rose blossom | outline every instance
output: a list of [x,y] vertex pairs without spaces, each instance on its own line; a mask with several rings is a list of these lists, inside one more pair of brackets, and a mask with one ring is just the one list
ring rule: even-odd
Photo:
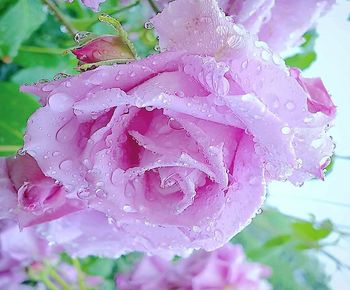
[[[89,8],[90,8],[95,11],[95,12],[99,10],[99,7],[101,3],[105,2],[105,0],[80,0],[82,4]],[[69,2],[73,2],[73,0],[65,0]]]
[[270,273],[270,269],[262,264],[247,262],[242,247],[238,245],[227,244],[219,249],[210,253],[206,252],[202,250],[194,253],[188,258],[172,263],[157,257],[151,257],[145,256],[131,271],[118,275],[116,281],[118,289],[125,290],[134,290],[138,289],[143,290],[161,289],[166,290],[190,290],[217,289],[254,290],[267,290],[272,288],[266,280]]
[[[63,80],[23,87],[24,91],[33,93],[40,97],[42,105],[29,120],[24,145],[25,158],[31,158],[39,174],[18,179],[11,160],[1,160],[2,200],[0,216],[16,216],[24,226],[64,217],[46,225],[48,232],[57,232],[56,239],[74,254],[99,254],[116,256],[129,251],[139,250],[151,253],[179,253],[192,248],[216,249],[221,246],[250,222],[263,203],[266,183],[271,180],[289,180],[297,185],[313,177],[323,178],[323,171],[333,150],[333,143],[325,132],[334,116],[335,109],[327,92],[319,79],[312,81],[300,77],[286,67],[282,59],[272,53],[269,48],[223,14],[214,0],[190,1],[176,0],[152,20],[159,35],[162,53],[125,65],[104,66]],[[46,188],[39,194],[35,194],[37,186]],[[29,221],[22,216],[36,216]],[[72,247],[73,241],[83,246]]]
[[21,284],[28,278],[25,268],[34,262],[47,257],[51,254],[51,250],[47,243],[47,241],[37,235],[33,229],[24,229],[21,233],[17,226],[13,222],[2,220],[0,223],[0,289],[16,290],[35,289],[32,287]]
[[242,24],[250,33],[257,34],[260,41],[265,41],[274,52],[281,52],[291,47],[301,44],[303,41],[303,36],[305,32],[314,26],[318,19],[320,17],[330,10],[336,0],[297,0],[293,1],[285,0],[219,0],[220,5],[227,15],[231,15],[236,22]]
[[[51,244],[39,234],[38,228],[27,228],[20,231],[17,225],[7,219],[0,222],[0,289],[13,290],[47,289],[39,280],[36,287],[22,284],[23,282],[33,278],[28,276],[28,266],[33,274],[37,273],[40,276],[39,272],[45,270],[45,263],[49,261],[54,267],[57,272],[66,283],[72,286],[78,282],[78,275],[77,271],[73,266],[63,263],[58,263],[58,255],[62,250],[59,246]],[[91,276],[85,276],[85,282],[91,287],[100,285],[102,281],[101,277]],[[53,283],[56,283],[53,278]]]

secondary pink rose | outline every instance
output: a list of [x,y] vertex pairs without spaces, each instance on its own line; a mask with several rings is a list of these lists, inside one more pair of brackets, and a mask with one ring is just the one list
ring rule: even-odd
[[203,251],[196,252],[188,258],[173,263],[156,257],[149,257],[145,256],[132,270],[126,273],[118,275],[116,281],[118,289],[125,290],[150,290],[157,289],[170,290],[174,289],[181,290],[225,289],[244,290],[267,290],[272,289],[266,279],[271,275],[271,271],[267,266],[247,261],[242,248],[238,245],[227,244],[219,249],[210,253]]
[[26,280],[28,280],[28,276],[26,272],[26,267],[30,266],[34,262],[49,258],[56,249],[53,247],[49,247],[47,241],[38,235],[34,229],[25,229],[21,232],[17,225],[7,220],[2,220],[0,223],[0,289],[13,290],[27,290],[41,289],[38,287],[31,287],[28,285],[21,285]]
[[306,1],[302,0],[293,1],[285,0],[218,0],[221,6],[227,15],[231,15],[236,22],[240,23],[249,31],[254,34],[257,34],[260,40],[265,41],[274,52],[281,52],[291,47],[301,44],[303,41],[303,34],[313,27],[321,16],[330,10],[336,0],[310,0]]
[[[95,252],[116,255],[135,250],[152,253],[173,254],[196,248],[212,250],[221,246],[250,222],[263,203],[266,183],[271,180],[289,180],[297,185],[313,177],[323,178],[323,169],[332,153],[333,144],[326,131],[334,116],[334,110],[327,92],[320,82],[308,82],[290,72],[281,59],[272,53],[265,43],[260,42],[222,13],[215,0],[195,1],[176,0],[152,20],[159,35],[162,53],[125,65],[104,66],[66,79],[24,87],[24,91],[33,93],[40,97],[43,106],[29,120],[23,151],[33,158],[43,175],[50,180],[53,186],[59,186],[58,203],[48,203],[58,217],[77,212],[48,224],[48,228],[64,223],[65,227],[60,231],[72,233],[62,243],[73,253],[91,254]],[[11,187],[15,179],[3,169],[4,194],[0,197],[6,201],[2,207],[11,210],[17,205],[12,196],[21,199],[19,188],[29,186],[24,182]],[[109,233],[106,243],[93,243],[83,237],[100,237]],[[38,223],[54,219],[49,211],[42,211]],[[72,248],[70,240],[80,241],[83,246]],[[37,201],[47,201],[46,194]],[[315,96],[314,92],[322,92],[322,97]],[[60,207],[62,201],[70,206]],[[86,220],[92,220],[94,226],[89,225]]]
[[[82,4],[89,8],[90,8],[96,12],[99,10],[99,7],[101,3],[105,2],[105,0],[80,0]],[[66,0],[69,2],[73,2],[73,0]]]

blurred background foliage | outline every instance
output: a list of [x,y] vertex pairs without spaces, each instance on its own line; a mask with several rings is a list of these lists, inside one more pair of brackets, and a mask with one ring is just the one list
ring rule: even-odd
[[[7,156],[13,154],[22,146],[23,135],[28,117],[40,106],[33,96],[19,92],[20,85],[54,78],[58,73],[71,74],[77,73],[77,60],[66,50],[77,45],[74,40],[74,33],[80,31],[89,31],[98,35],[115,33],[112,27],[98,21],[98,15],[81,5],[79,1],[68,3],[63,1],[15,0],[0,0],[0,156]],[[338,263],[326,250],[327,245],[336,243],[345,233],[340,233],[328,219],[318,224],[313,217],[308,222],[281,214],[277,210],[269,208],[253,220],[252,224],[234,238],[231,242],[242,244],[251,260],[265,263],[272,268],[273,274],[270,280],[275,289],[292,290],[328,289],[329,278],[324,272],[322,266],[316,258],[315,253],[321,253]],[[107,0],[101,7],[101,11],[117,18],[122,24],[135,46],[140,57],[154,53],[157,40],[152,30],[145,29],[144,24],[153,13],[147,1],[141,0],[129,1]],[[125,271],[142,255],[135,253],[115,259],[92,257],[80,260],[81,270],[90,275],[97,275],[104,278],[104,289],[114,289],[114,273]],[[313,29],[305,35],[305,42],[301,45],[296,54],[285,59],[288,65],[306,69],[316,58],[314,46],[318,33]],[[60,13],[60,20],[44,2],[55,4]],[[61,256],[62,261],[75,265],[74,260],[64,253]],[[35,283],[34,280],[27,283]]]

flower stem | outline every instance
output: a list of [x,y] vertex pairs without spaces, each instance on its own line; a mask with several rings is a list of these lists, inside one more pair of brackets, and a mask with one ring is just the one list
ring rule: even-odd
[[67,19],[61,12],[52,0],[42,0],[43,3],[46,4],[56,17],[58,21],[62,23],[66,28],[69,33],[74,37],[77,31],[75,29]]
[[47,288],[47,289],[52,290],[59,290],[59,288],[54,285],[54,283],[48,278],[49,277],[45,275],[41,275],[41,280],[43,283]]
[[135,48],[132,42],[129,40],[127,32],[124,30],[122,26],[118,20],[104,13],[99,16],[99,20],[103,22],[107,23],[113,26],[113,28],[117,31],[119,36],[123,42],[124,44],[128,46],[135,59],[137,58],[137,53]]
[[78,277],[79,289],[82,290],[87,290],[87,288],[84,281],[84,274],[83,274],[79,260],[77,258],[73,258],[72,261],[73,265],[76,269]]
[[153,0],[148,0],[149,4],[153,10],[156,14],[160,12],[160,10],[157,6]]
[[66,51],[64,49],[56,48],[43,47],[29,46],[21,46],[19,49],[20,51],[38,53],[51,54],[58,55],[62,54]]
[[58,284],[62,287],[63,290],[68,290],[72,289],[70,287],[62,278],[52,266],[47,262],[45,262],[45,265],[47,269],[48,273],[52,278],[56,280]]

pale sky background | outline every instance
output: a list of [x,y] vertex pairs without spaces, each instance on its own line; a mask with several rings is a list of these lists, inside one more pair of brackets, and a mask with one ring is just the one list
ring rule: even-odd
[[[336,143],[336,155],[350,156],[350,37],[350,21],[347,20],[350,14],[350,1],[340,0],[330,13],[323,17],[319,22],[317,28],[319,35],[316,44],[317,60],[303,75],[310,77],[321,77],[333,98],[334,102],[338,107],[337,116],[334,127],[330,131]],[[350,160],[337,159],[333,170],[327,177],[325,181],[310,181],[300,188],[295,187],[287,183],[274,183],[269,186],[270,195],[268,199],[269,204],[277,207],[283,212],[297,217],[308,218],[310,213],[315,215],[317,220],[329,218],[343,230],[350,233]],[[327,272],[332,276],[331,287],[335,290],[350,290],[350,270],[337,270],[335,263],[321,254],[320,259],[324,263]],[[350,265],[350,236],[336,246],[327,247],[327,250],[344,263]]]

